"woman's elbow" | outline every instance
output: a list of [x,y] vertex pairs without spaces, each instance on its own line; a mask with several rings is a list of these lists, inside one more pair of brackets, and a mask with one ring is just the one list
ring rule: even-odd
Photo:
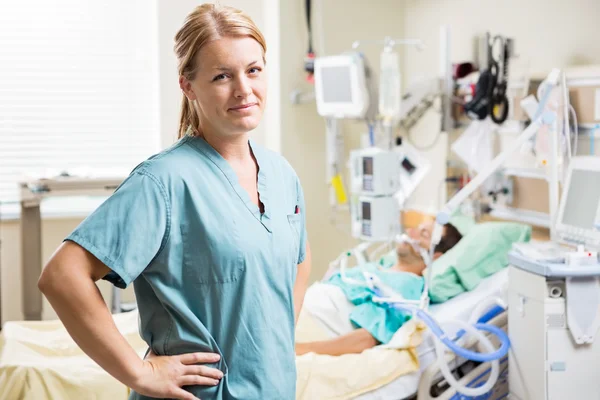
[[50,260],[43,269],[38,281],[37,285],[40,292],[46,295],[52,290],[52,288],[56,287],[57,277],[60,274],[57,270],[61,267]]
[[46,295],[54,290],[58,287],[64,285],[66,281],[73,278],[72,275],[77,273],[76,268],[70,268],[72,262],[71,249],[63,244],[51,257],[43,268],[40,276],[38,280],[38,288],[42,293]]
[[94,282],[101,278],[110,272],[110,269],[83,248],[76,244],[69,242],[64,242],[51,258],[43,269],[38,282],[38,288],[44,294],[48,293],[61,288],[68,282],[69,285],[78,285],[89,281]]

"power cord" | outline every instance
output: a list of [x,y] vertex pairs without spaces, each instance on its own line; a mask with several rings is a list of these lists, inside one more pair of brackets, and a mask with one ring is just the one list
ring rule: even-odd
[[311,0],[305,0],[305,6],[306,18],[308,37],[308,49],[307,54],[304,61],[304,69],[307,73],[307,81],[314,84],[314,68],[315,54],[313,48],[311,16]]
[[435,146],[438,141],[438,140],[441,135],[441,130],[438,130],[433,140],[429,143],[423,146],[417,145],[412,137],[412,135],[411,131],[409,131],[407,136],[411,144],[418,150],[423,151],[427,151],[431,150]]
[[[488,111],[491,118],[496,124],[501,124],[505,122],[508,117],[509,107],[509,101],[507,95],[507,90],[509,70],[509,60],[511,56],[513,42],[512,39],[496,36],[493,41],[490,51],[490,66],[495,69],[496,80],[495,85],[490,86],[490,100],[488,104]],[[497,40],[500,42],[500,54],[497,60],[493,58],[492,49]],[[496,109],[500,109],[500,115],[496,115]],[[500,75],[500,62],[502,65],[502,72]]]

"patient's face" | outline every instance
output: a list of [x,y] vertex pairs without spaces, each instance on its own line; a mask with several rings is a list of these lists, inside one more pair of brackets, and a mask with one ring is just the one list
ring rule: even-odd
[[[420,247],[428,251],[429,251],[434,224],[434,221],[426,221],[415,228],[411,228],[406,231],[406,234],[414,241],[418,243]],[[420,253],[415,250],[411,244],[405,242],[399,244],[397,248],[397,253],[399,258],[405,261],[423,261]],[[442,234],[446,234],[444,229]]]
[[[422,249],[428,249],[431,241],[431,233],[433,228],[433,224],[429,222],[424,222],[416,228],[411,228],[406,231],[406,235],[412,240],[416,242]],[[402,242],[397,247],[397,255],[402,261],[414,263],[422,259],[421,255],[410,243]]]
[[415,228],[411,228],[407,230],[407,235],[413,240],[418,242],[420,246],[425,249],[429,249],[431,242],[431,238],[434,224],[433,221],[424,222]]

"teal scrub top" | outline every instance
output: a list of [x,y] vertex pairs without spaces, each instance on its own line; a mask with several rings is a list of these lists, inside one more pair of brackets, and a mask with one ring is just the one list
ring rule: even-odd
[[[340,287],[349,301],[355,305],[350,314],[350,320],[355,326],[366,329],[371,335],[381,343],[388,343],[392,338],[395,332],[411,317],[410,313],[397,310],[393,305],[373,302],[374,292],[366,285],[356,285],[343,281],[339,272],[330,277],[327,283]],[[357,267],[348,269],[345,275],[349,278],[361,281],[365,279],[361,271],[367,271],[377,276],[383,283],[408,300],[419,300],[424,288],[424,278],[408,272],[403,272],[380,268],[376,263],[368,263]]]
[[[104,278],[123,288],[133,282],[139,311],[141,336],[157,355],[175,355],[194,352],[212,352],[221,354],[220,362],[208,365],[219,369],[225,374],[217,387],[193,386],[185,388],[201,399],[295,399],[296,372],[294,346],[294,312],[293,289],[298,264],[304,260],[306,239],[304,198],[299,180],[293,169],[283,157],[249,141],[249,145],[258,164],[258,191],[265,210],[262,214],[239,183],[237,176],[226,160],[202,138],[186,136],[168,149],[141,163],[108,199],[66,238],[85,248],[113,271]],[[134,392],[130,399],[148,398]]]

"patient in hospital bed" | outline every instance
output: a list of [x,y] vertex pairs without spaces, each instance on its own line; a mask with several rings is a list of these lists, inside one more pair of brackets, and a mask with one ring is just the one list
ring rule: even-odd
[[[361,285],[354,285],[343,282],[339,272],[328,278],[326,282],[313,285],[307,290],[304,306],[318,318],[321,311],[326,317],[319,319],[325,321],[330,331],[337,336],[328,340],[300,343],[296,343],[296,354],[300,355],[311,352],[319,354],[337,355],[359,353],[367,349],[390,341],[394,334],[411,316],[390,306],[373,302],[372,298],[373,294],[368,287]],[[429,249],[434,222],[425,222],[415,229],[410,229],[407,233],[413,244],[406,242],[400,243],[396,249],[397,260],[393,266],[386,268],[374,263],[369,263],[347,270],[346,275],[351,278],[361,279],[361,273],[365,270],[378,276],[383,283],[405,298],[411,300],[418,300],[424,288],[423,272],[426,266],[420,252],[415,249],[415,244],[423,249]],[[450,223],[443,226],[442,239],[435,249],[434,260],[454,247],[463,237],[458,229]]]

